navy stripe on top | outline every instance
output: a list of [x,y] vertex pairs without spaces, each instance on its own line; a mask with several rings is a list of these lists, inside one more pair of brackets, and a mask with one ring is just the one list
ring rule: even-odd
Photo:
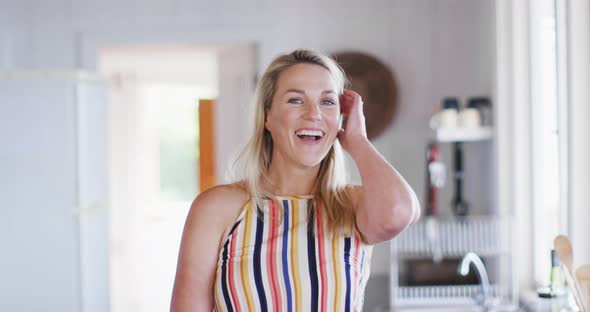
[[[223,286],[222,290],[224,300],[229,311],[233,312],[233,306],[230,299],[228,290],[227,281],[227,273],[226,266],[222,266],[222,286]],[[227,261],[228,257],[228,247],[230,240],[229,240],[224,244],[222,256],[224,262]]]
[[345,307],[345,311],[351,311],[350,303],[351,289],[351,282],[350,269],[351,271],[350,259],[351,241],[350,237],[346,237],[344,240],[344,260],[346,276],[346,290]]
[[262,210],[258,206],[257,211],[257,219],[255,239],[254,252],[254,273],[255,283],[260,305],[261,307],[261,311],[268,311],[267,301],[264,289],[265,289],[263,284],[261,270],[261,256],[262,240],[264,227],[263,218],[263,214]]
[[315,211],[311,210],[308,225],[307,237],[308,257],[309,273],[310,277],[311,291],[311,311],[318,311],[318,303],[319,299],[318,286],[318,274],[316,264],[315,240],[313,228],[314,226],[314,212]]
[[289,250],[288,242],[289,224],[289,200],[283,200],[284,217],[283,220],[283,244],[282,257],[283,273],[283,277],[285,281],[286,292],[287,296],[287,302],[288,312],[292,312],[292,303],[291,282],[289,278],[288,267],[288,255],[287,251]]

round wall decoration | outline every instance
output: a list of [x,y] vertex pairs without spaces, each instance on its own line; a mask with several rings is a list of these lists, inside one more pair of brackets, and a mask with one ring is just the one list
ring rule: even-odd
[[333,54],[332,56],[344,70],[347,75],[350,82],[348,88],[353,90],[360,94],[364,103],[364,113],[366,121],[367,136],[370,140],[377,137],[393,122],[397,109],[397,85],[393,75],[389,68],[383,63],[374,57],[365,53],[355,52],[342,52]]

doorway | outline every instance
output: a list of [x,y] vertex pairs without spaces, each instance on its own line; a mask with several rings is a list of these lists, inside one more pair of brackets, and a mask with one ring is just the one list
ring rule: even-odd
[[[102,49],[99,54],[98,71],[109,79],[110,85],[110,180],[111,184],[110,241],[110,282],[111,312],[131,311],[146,312],[168,310],[173,285],[180,240],[186,216],[192,202],[199,192],[223,180],[218,178],[219,152],[224,152],[221,142],[234,140],[228,131],[220,133],[218,123],[231,124],[221,112],[228,103],[216,101],[225,88],[229,93],[232,88],[220,86],[234,84],[223,69],[224,51],[240,51],[222,46],[144,46],[140,47],[121,47]],[[244,68],[253,69],[252,64]]]

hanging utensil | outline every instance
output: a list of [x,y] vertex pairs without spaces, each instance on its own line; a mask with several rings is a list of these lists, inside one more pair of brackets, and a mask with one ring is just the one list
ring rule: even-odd
[[427,185],[427,197],[426,216],[438,216],[440,213],[438,203],[438,190],[444,186],[446,179],[446,167],[443,162],[440,161],[440,152],[438,144],[434,142],[428,144],[427,155],[427,165],[426,163],[427,173],[426,181]]
[[453,144],[454,148],[454,165],[455,194],[453,199],[452,204],[453,211],[456,216],[466,216],[469,211],[469,206],[467,202],[463,198],[463,184],[464,178],[463,163],[462,142],[456,142]]
[[434,262],[439,263],[442,261],[442,249],[438,237],[439,228],[437,219],[440,214],[438,203],[438,190],[444,186],[446,179],[446,168],[443,162],[440,161],[439,145],[434,141],[429,143],[427,148],[426,177],[427,192],[426,215],[426,235],[430,244],[431,249]]

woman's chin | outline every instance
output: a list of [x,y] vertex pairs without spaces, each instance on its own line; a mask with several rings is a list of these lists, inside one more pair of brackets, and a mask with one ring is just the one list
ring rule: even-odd
[[323,159],[323,157],[307,157],[303,158],[300,158],[298,162],[302,167],[315,168],[313,167],[319,166],[321,162]]

